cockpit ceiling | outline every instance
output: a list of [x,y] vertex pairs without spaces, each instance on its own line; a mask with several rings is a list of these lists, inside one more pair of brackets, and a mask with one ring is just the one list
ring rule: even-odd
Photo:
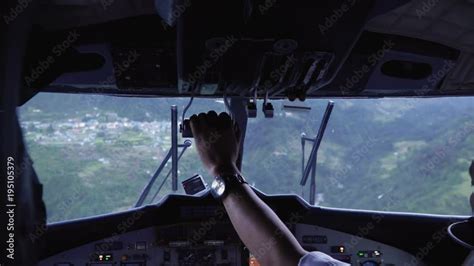
[[[38,16],[37,23],[47,30],[55,30],[86,26],[95,24],[99,24],[125,18],[146,15],[152,15],[156,14],[155,3],[151,0],[47,0],[42,2],[40,7],[42,16]],[[170,2],[169,0],[165,0],[164,2]]]
[[373,19],[367,24],[366,29],[372,31],[381,33],[401,35],[431,41],[461,50],[457,65],[452,70],[442,84],[441,90],[474,90],[474,0],[413,0],[410,3],[379,16]]
[[[59,73],[46,73],[43,81],[40,77],[28,88],[24,98],[28,98],[38,91],[95,93],[121,95],[164,96],[188,96],[193,91],[202,96],[236,95],[250,97],[260,97],[300,99],[315,97],[378,97],[474,95],[474,0],[374,0],[355,4],[346,10],[341,7],[354,1],[340,0],[315,2],[303,0],[294,1],[286,0],[267,7],[268,1],[252,0],[223,3],[215,0],[199,2],[180,2],[173,0],[140,1],[122,0],[51,0],[42,2],[40,15],[35,22],[49,33],[62,32],[63,37],[53,36],[61,40],[71,28],[80,28],[81,37],[89,38],[85,44],[78,41],[74,43],[76,51],[57,68]],[[211,50],[225,46],[230,42],[227,50],[201,74],[198,83],[194,78]],[[131,67],[117,73],[116,65],[127,60],[127,56],[137,52],[141,55]],[[44,54],[31,57],[28,68],[33,69]],[[329,32],[320,29],[336,13],[337,21],[330,21]],[[290,49],[281,54],[277,47],[294,47],[295,51]],[[48,39],[49,35],[39,34],[36,40]],[[97,38],[101,41],[91,46],[91,39]],[[60,73],[64,69],[76,71]],[[75,65],[70,62],[79,62],[84,65]],[[90,53],[98,53],[95,59]],[[182,28],[175,27],[178,21]]]
[[474,52],[474,0],[415,0],[407,4],[374,18],[367,24],[366,29],[377,32],[401,35],[435,42],[449,46],[470,53]]
[[[432,41],[468,52],[474,52],[474,0],[412,0],[407,4],[374,18],[367,24],[366,29],[371,31],[394,34]],[[58,29],[102,23],[123,18],[160,13],[160,7],[155,7],[154,1],[144,0],[51,0],[43,2],[42,15],[37,22],[46,29]],[[169,0],[160,2],[174,2]]]

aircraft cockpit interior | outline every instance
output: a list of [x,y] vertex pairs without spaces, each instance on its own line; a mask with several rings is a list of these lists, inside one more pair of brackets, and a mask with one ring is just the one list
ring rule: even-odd
[[229,0],[2,0],[0,7],[0,100],[1,178],[1,265],[75,266],[217,266],[304,265],[409,266],[474,266],[474,0]]

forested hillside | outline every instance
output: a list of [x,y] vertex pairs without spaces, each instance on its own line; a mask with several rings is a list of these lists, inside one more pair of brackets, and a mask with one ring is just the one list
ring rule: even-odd
[[[319,205],[334,207],[447,214],[470,214],[468,200],[471,190],[468,169],[474,157],[474,98],[447,98],[443,99],[402,99],[336,100],[335,107],[319,152],[317,172],[317,197]],[[170,146],[169,106],[175,103],[181,112],[186,103],[186,99],[123,98],[92,95],[71,95],[42,93],[20,108],[20,116],[30,154],[44,187],[44,195],[50,222],[82,217],[128,209],[134,204],[147,181],[157,168]],[[301,176],[301,146],[300,135],[303,131],[312,138],[316,134],[327,100],[309,100],[304,103],[313,109],[309,112],[288,112],[282,109],[282,102],[275,101],[275,119],[265,119],[259,110],[258,118],[249,120],[245,145],[243,171],[250,183],[266,193],[303,193],[299,183]],[[202,167],[194,149],[189,149],[179,163],[179,177],[183,180],[195,173],[201,173],[209,183],[212,179]],[[224,103],[211,99],[197,99],[187,114],[213,109],[224,112]],[[170,184],[168,179],[155,201],[170,193]],[[169,164],[159,178],[154,189],[158,187],[169,169]],[[308,186],[303,197],[308,198]]]

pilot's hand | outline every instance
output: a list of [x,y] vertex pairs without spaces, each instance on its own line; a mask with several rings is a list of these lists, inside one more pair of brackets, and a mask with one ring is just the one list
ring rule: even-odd
[[198,115],[193,115],[190,119],[190,125],[196,144],[198,153],[202,161],[212,175],[216,176],[224,174],[233,174],[237,172],[236,161],[239,153],[240,141],[240,131],[238,127],[227,113],[221,113],[218,115],[213,111],[206,113],[201,113]]

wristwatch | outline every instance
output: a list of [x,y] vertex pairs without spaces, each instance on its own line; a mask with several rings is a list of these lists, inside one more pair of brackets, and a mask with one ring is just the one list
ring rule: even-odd
[[222,175],[216,176],[214,180],[211,185],[211,192],[213,196],[217,199],[223,199],[229,192],[232,188],[238,185],[245,184],[247,183],[243,176],[239,174],[224,174]]

